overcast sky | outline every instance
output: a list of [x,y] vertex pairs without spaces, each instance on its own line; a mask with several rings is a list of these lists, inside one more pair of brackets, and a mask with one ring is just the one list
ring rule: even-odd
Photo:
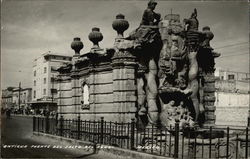
[[[118,13],[124,14],[130,25],[129,29],[125,32],[125,36],[139,25],[143,11],[147,5],[147,1],[110,1],[106,0],[102,1],[74,1],[66,0],[62,1],[48,0],[33,1],[29,0],[2,0],[1,9],[1,80],[2,88],[9,86],[18,86],[18,82],[21,81],[24,87],[31,87],[32,75],[32,62],[35,58],[44,53],[50,51],[54,53],[72,56],[75,52],[69,47],[74,37],[80,37],[84,45],[81,54],[88,51],[92,45],[88,39],[88,35],[91,31],[91,27],[99,27],[104,37],[103,41],[99,45],[104,48],[112,47],[116,33],[112,28],[112,22]],[[189,17],[195,7],[197,8],[200,25],[200,29],[204,26],[210,26],[211,30],[215,36],[210,45],[218,52],[222,54],[216,61],[216,67],[237,71],[245,72],[249,72],[249,31],[248,2],[183,2],[179,1],[175,2],[159,1],[155,11],[159,13],[163,16],[170,13],[171,7],[174,13],[180,14],[181,20]]]

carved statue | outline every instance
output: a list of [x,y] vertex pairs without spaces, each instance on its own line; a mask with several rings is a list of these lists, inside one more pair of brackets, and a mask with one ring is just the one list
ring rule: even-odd
[[155,13],[154,10],[157,4],[158,3],[153,0],[151,0],[148,2],[148,6],[146,10],[144,11],[141,23],[141,25],[148,25],[152,26],[155,25],[159,25],[157,24],[161,21],[160,20],[161,17],[159,13]]
[[188,19],[184,19],[184,23],[187,24],[188,24],[187,29],[185,30],[192,31],[198,31],[199,23],[199,21],[197,19],[197,12],[196,8],[195,8],[193,13],[192,13],[190,18]]
[[197,52],[199,47],[199,43],[200,39],[199,40],[200,34],[198,31],[199,23],[197,19],[197,11],[195,8],[194,11],[192,14],[190,19],[184,19],[184,23],[187,25],[186,36],[186,43],[188,50],[188,59],[189,63],[188,82],[188,89],[191,89],[192,91],[191,98],[195,112],[195,121],[197,121],[200,113],[203,112],[204,112],[204,108],[202,102],[199,102],[198,96],[199,90],[199,83],[197,78],[198,72],[199,66],[198,68],[197,56]]
[[[165,17],[164,22],[160,22],[160,31],[163,43],[163,46],[160,54],[159,65],[159,74],[158,72],[159,80],[159,91],[160,101],[162,108],[160,115],[162,125],[167,127],[174,126],[175,122],[179,121],[181,127],[189,126],[193,126],[193,120],[188,109],[188,105],[185,100],[192,94],[192,90],[188,88],[188,83],[189,63],[187,50],[187,46],[185,42],[185,31],[183,26],[180,22],[180,17],[176,14],[170,14]],[[171,108],[167,105],[172,105],[172,108]],[[166,111],[166,106],[168,107]]]
[[[196,8],[189,19],[184,19],[184,26],[180,21],[179,15],[175,14],[168,14],[162,22],[160,16],[161,15],[154,12],[157,2],[150,0],[148,4],[148,8],[145,10],[139,27],[123,40],[122,45],[131,48],[131,52],[136,58],[138,64],[137,75],[137,97],[139,119],[146,118],[152,124],[156,124],[159,118],[163,126],[173,126],[176,121],[180,122],[181,127],[189,126],[193,127],[197,124],[199,115],[204,111],[203,102],[203,95],[204,97],[202,78],[202,68],[199,62],[200,57],[205,57],[202,53],[199,52],[203,48],[210,48],[209,41],[213,38],[212,34],[208,28],[203,29],[203,33],[198,31],[199,23],[197,19],[197,12]],[[197,59],[198,51],[200,56]],[[120,49],[119,45],[116,46]]]
[[[137,81],[138,103],[138,107],[139,111],[138,114],[142,116],[147,115],[149,123],[155,124],[158,120],[158,112],[157,101],[158,87],[157,83],[156,78],[158,71],[157,62],[158,64],[159,53],[161,48],[162,42],[160,36],[159,30],[157,26],[160,20],[160,14],[153,12],[157,4],[154,0],[149,0],[147,9],[144,12],[139,28],[132,32],[129,37],[125,38],[128,40],[133,40],[134,44],[134,48],[136,51],[136,55],[139,65]],[[149,112],[146,114],[146,109]]]
[[[180,25],[179,15],[175,14],[170,14],[165,17],[164,22],[160,22],[160,31],[163,43],[159,61],[159,71],[158,75],[159,79],[159,94],[161,105],[162,106],[174,99],[177,109],[177,113],[181,114],[178,119],[180,122],[180,126],[201,124],[198,118],[204,111],[205,95],[203,87],[204,87],[204,77],[206,74],[214,71],[214,57],[217,57],[213,53],[209,43],[213,37],[213,33],[211,32],[209,27],[204,27],[202,32],[198,32],[199,22],[197,19],[197,11],[195,8],[194,11],[189,19],[184,19],[184,25]],[[187,110],[188,113],[184,113],[178,104],[181,103],[182,107]],[[177,120],[172,114],[169,118]],[[192,117],[190,116],[192,111]]]

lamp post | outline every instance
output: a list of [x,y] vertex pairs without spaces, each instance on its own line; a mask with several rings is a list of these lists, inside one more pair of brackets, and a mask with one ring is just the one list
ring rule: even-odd
[[[19,85],[18,89],[19,87],[18,92],[18,106],[20,112],[21,98],[20,100],[21,96],[20,98],[21,92],[21,81],[20,80]],[[17,71],[21,73],[21,70]]]
[[53,97],[54,94],[54,74],[52,74],[52,78],[53,80],[51,81],[52,87],[51,93],[52,99],[52,105],[54,105],[53,102],[54,95]]
[[19,91],[18,100],[19,110],[20,112],[20,107],[21,101],[20,100],[21,88],[21,82],[19,82]]

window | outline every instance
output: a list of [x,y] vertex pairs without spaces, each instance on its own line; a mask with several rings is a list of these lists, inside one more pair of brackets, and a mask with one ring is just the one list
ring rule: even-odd
[[44,73],[47,73],[47,69],[48,68],[44,67]]
[[87,84],[84,84],[82,88],[82,98],[81,103],[84,105],[89,105],[89,88]]
[[56,94],[57,93],[57,89],[51,89],[51,93]]
[[53,77],[51,77],[51,82],[55,82],[55,78]]
[[34,71],[34,78],[36,75],[36,71]]
[[46,95],[46,89],[43,89],[43,95]]
[[34,86],[36,86],[36,80],[34,80]]
[[24,93],[23,96],[23,102],[25,105],[26,101],[26,93]]
[[89,104],[89,89],[86,83],[83,88],[84,92],[84,104]]
[[46,78],[44,78],[43,82],[44,80],[44,84],[46,84]]
[[63,60],[66,60],[66,57],[63,57]]
[[228,80],[234,80],[234,78],[235,78],[233,74],[229,74],[228,76]]
[[221,76],[221,80],[224,80],[224,76]]
[[34,89],[34,93],[33,91],[34,94],[33,97],[36,98],[36,91]]

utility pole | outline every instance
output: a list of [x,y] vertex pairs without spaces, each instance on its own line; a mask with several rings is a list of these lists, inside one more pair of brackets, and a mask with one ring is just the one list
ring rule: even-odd
[[21,101],[20,100],[21,88],[21,82],[19,82],[19,96],[18,101],[19,109],[20,111],[20,107]]
[[53,92],[54,94],[53,90],[54,92],[54,75],[53,73],[52,78],[53,80],[51,81],[52,85],[51,96],[52,94],[52,106],[53,104],[53,97],[54,99]]

